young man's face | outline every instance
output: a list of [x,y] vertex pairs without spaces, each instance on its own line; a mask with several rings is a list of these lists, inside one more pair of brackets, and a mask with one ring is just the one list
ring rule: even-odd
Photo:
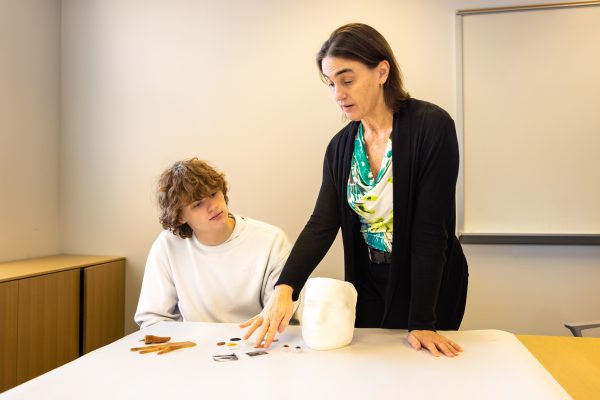
[[222,230],[226,226],[228,219],[228,208],[222,191],[217,191],[210,196],[193,202],[183,208],[181,216],[181,221],[189,225],[196,235],[206,233],[208,234]]

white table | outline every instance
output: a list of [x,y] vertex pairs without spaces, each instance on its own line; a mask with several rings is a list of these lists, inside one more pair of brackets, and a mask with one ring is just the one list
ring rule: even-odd
[[[217,342],[241,336],[243,331],[233,324],[189,323],[161,323],[145,330],[137,332],[1,394],[0,400],[17,399],[182,399],[187,398],[210,399],[214,398],[259,399],[384,399],[388,398],[453,399],[560,399],[571,398],[513,334],[496,330],[445,332],[447,336],[462,345],[466,352],[455,358],[433,357],[426,351],[415,352],[406,341],[406,331],[377,329],[356,329],[352,344],[342,349],[327,351],[312,351],[303,344],[300,327],[290,326],[269,350],[269,354],[251,358],[244,353],[253,350],[250,344],[241,341],[237,351],[217,346]],[[139,341],[146,334],[172,337],[172,341],[194,341],[198,346],[160,355],[153,353],[141,355],[128,349],[142,345]],[[212,355],[236,352],[240,360],[231,362],[214,362]],[[303,346],[303,353],[281,352],[283,344]]]

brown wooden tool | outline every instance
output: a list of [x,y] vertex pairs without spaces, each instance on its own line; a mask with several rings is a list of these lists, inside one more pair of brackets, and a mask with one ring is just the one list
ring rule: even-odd
[[143,340],[145,344],[154,344],[165,343],[172,339],[170,338],[172,337],[163,337],[151,335],[146,335],[144,339]]
[[132,351],[137,351],[141,354],[145,354],[153,352],[158,352],[156,353],[160,355],[183,348],[192,347],[196,346],[196,343],[189,341],[182,342],[178,342],[158,344],[149,346],[140,347],[136,347],[129,349]]

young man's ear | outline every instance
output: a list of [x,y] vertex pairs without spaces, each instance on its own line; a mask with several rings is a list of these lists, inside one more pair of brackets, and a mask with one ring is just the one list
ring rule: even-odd
[[223,188],[222,188],[218,190],[223,194],[223,197],[227,205],[229,204],[229,200],[226,190]]

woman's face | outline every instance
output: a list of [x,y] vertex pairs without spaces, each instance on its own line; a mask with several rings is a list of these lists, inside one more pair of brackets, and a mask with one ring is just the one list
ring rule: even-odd
[[324,57],[321,65],[323,74],[332,91],[335,100],[349,120],[357,121],[368,117],[379,107],[386,107],[383,95],[383,85],[388,77],[389,65],[387,61],[383,61],[373,69],[360,62],[336,57]]

